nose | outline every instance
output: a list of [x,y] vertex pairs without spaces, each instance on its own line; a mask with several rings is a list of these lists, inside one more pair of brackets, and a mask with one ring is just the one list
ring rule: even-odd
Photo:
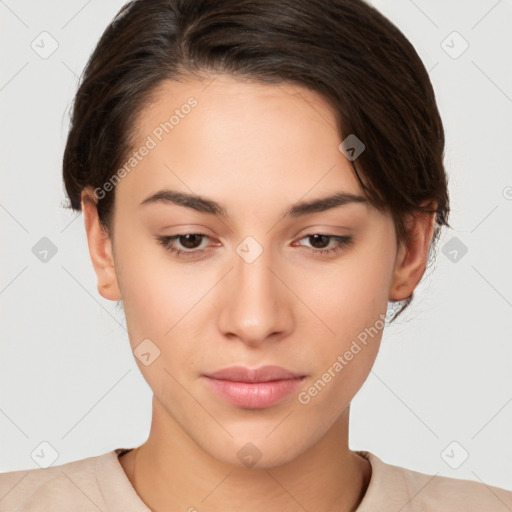
[[275,341],[288,335],[293,327],[293,295],[286,286],[286,278],[272,259],[270,250],[265,250],[253,261],[249,258],[244,258],[234,251],[233,260],[233,267],[224,280],[220,301],[219,328],[226,337],[239,340],[248,345],[257,346],[262,344],[269,340]]

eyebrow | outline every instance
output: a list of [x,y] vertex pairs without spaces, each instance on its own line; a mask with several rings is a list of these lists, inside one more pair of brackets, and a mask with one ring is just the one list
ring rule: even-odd
[[[146,198],[141,202],[140,206],[149,204],[160,203],[167,203],[190,208],[198,212],[227,217],[227,210],[218,203],[212,200],[193,194],[169,190],[161,190]],[[329,196],[309,201],[301,201],[294,204],[284,213],[284,217],[297,217],[329,210],[341,206],[354,203],[368,203],[367,199],[362,196],[350,193],[338,192]]]

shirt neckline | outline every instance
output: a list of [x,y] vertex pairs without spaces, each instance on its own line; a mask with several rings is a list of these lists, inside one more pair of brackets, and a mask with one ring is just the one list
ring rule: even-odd
[[[124,512],[128,509],[132,512],[151,512],[150,508],[144,503],[132,485],[119,461],[120,456],[134,449],[135,448],[117,448],[97,458],[95,465],[95,471],[97,482],[109,511],[114,512]],[[377,488],[383,488],[380,484],[381,474],[380,468],[383,463],[380,459],[370,452],[357,449],[355,452],[370,462],[371,470],[370,480],[363,497],[355,512],[369,512],[372,503],[378,503],[374,499],[375,494],[379,492]]]

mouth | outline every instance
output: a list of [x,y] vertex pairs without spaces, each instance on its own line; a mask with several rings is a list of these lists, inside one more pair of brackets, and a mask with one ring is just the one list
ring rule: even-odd
[[278,366],[266,366],[255,369],[239,366],[233,366],[208,374],[203,375],[211,389],[221,398],[229,403],[238,407],[252,409],[263,409],[276,405],[300,386],[306,375],[290,371]]

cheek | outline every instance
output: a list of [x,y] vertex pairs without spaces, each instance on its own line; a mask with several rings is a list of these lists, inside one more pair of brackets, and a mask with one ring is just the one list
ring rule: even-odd
[[117,240],[118,247],[116,260],[117,276],[123,299],[123,304],[132,350],[144,339],[153,339],[159,348],[167,350],[168,342],[183,322],[187,321],[187,312],[197,300],[198,291],[197,274],[184,270],[184,266],[170,263],[170,259],[166,258],[165,250],[152,240],[133,241],[137,238],[132,234],[128,237],[119,232]]
[[[381,313],[386,311],[393,270],[394,256],[392,243],[376,240],[374,242],[355,247],[336,263],[322,268],[318,267],[318,271],[313,273],[306,269],[301,277],[301,290],[311,308],[329,329],[324,329],[329,345],[342,349],[344,344],[365,329],[375,323]],[[340,341],[332,344],[334,338]]]
[[196,282],[198,277],[181,271],[179,266],[165,265],[165,258],[155,258],[153,251],[151,256],[141,250],[132,252],[123,262],[121,277],[123,300],[130,345],[138,367],[149,386],[162,403],[188,403],[189,398],[179,383],[184,382],[183,375],[193,372],[194,362],[198,347],[191,341],[198,337],[193,326],[198,314],[200,296],[205,294]]
[[[215,335],[214,323],[216,303],[212,299],[217,291],[211,286],[219,281],[226,270],[210,265],[201,266],[193,263],[179,262],[154,240],[138,244],[131,250],[126,251],[121,259],[119,276],[130,343],[138,367],[155,394],[188,400],[179,384],[206,367],[210,361],[216,361],[219,356],[211,342]],[[137,355],[141,350],[158,353],[158,357],[147,367]]]
[[303,403],[312,403],[316,407],[332,411],[333,417],[346,406],[367,378],[378,352],[385,323],[385,316],[394,260],[393,244],[377,240],[363,250],[355,251],[338,265],[329,270],[328,274],[317,276],[306,283],[307,297],[315,307],[323,323],[330,328],[322,329],[322,336],[315,336],[314,351],[311,345],[304,349],[306,360],[314,361],[314,376],[303,390]]

